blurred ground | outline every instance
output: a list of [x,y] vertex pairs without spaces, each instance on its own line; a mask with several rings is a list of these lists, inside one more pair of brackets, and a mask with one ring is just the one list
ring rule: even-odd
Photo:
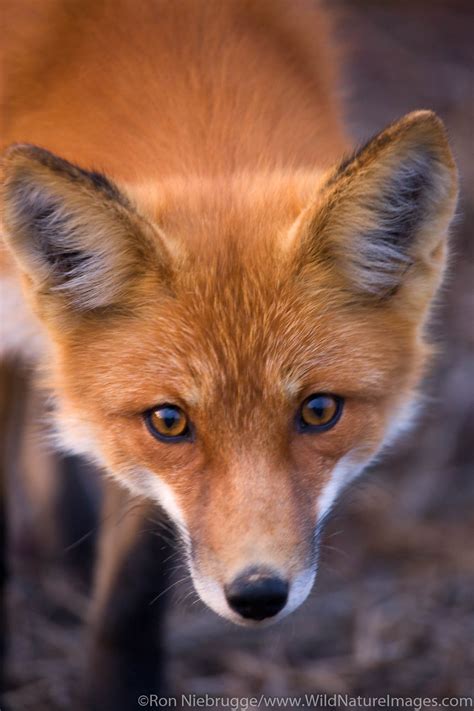
[[[441,354],[427,384],[427,406],[416,431],[395,446],[390,456],[344,497],[326,534],[321,573],[311,599],[285,622],[262,633],[238,629],[203,608],[186,582],[176,584],[176,600],[168,631],[171,685],[175,691],[247,696],[257,692],[273,695],[305,693],[309,691],[435,696],[474,694],[474,405],[473,310],[474,242],[470,233],[474,215],[473,168],[474,82],[472,46],[474,7],[471,2],[448,1],[356,0],[332,3],[338,12],[338,31],[347,49],[345,100],[354,137],[360,140],[409,110],[432,107],[446,121],[463,178],[460,217],[454,233],[454,253],[450,273],[432,325]],[[60,568],[32,568],[30,558],[17,554],[15,561],[16,577],[11,596],[14,643],[9,698],[13,711],[57,711],[71,708],[71,691],[79,675],[82,631],[87,599]]]

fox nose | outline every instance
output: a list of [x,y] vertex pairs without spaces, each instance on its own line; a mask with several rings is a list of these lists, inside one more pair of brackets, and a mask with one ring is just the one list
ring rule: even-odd
[[287,601],[289,587],[287,582],[273,573],[256,569],[251,569],[241,574],[225,587],[225,594],[229,606],[242,617],[259,621],[274,616],[283,609]]

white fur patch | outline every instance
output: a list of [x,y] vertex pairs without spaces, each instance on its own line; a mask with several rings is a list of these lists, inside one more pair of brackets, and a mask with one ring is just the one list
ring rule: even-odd
[[171,486],[167,483],[156,473],[144,469],[132,472],[131,479],[134,485],[141,490],[141,493],[160,504],[182,533],[185,532],[185,537],[189,539],[184,513],[182,508]]
[[63,451],[76,455],[83,456],[92,461],[98,466],[105,467],[105,462],[102,453],[94,435],[92,427],[80,417],[58,410],[55,414],[54,430],[51,438],[54,445]]
[[383,450],[392,445],[399,436],[411,428],[420,409],[419,402],[414,398],[403,404],[387,426],[384,438],[377,452],[372,456],[363,461],[357,461],[357,453],[353,451],[342,457],[334,468],[330,478],[323,488],[322,492],[317,501],[317,520],[321,521],[330,511],[346,486],[356,479]]
[[63,414],[59,409],[55,417],[55,431],[53,435],[53,443],[63,450],[73,454],[85,456],[99,466],[104,468],[106,473],[135,495],[143,496],[160,504],[178,528],[185,542],[190,541],[183,511],[173,490],[159,475],[146,469],[136,468],[121,472],[114,472],[108,469],[92,428],[79,417],[68,414]]
[[159,504],[169,516],[176,526],[188,551],[190,544],[190,538],[183,510],[171,486],[167,483],[157,474],[146,469],[135,469],[121,474],[111,475],[121,484],[131,491],[132,494],[143,496]]
[[386,432],[381,449],[383,450],[390,446],[402,435],[410,430],[414,425],[421,410],[421,405],[420,398],[415,396],[402,405],[399,409],[397,414],[391,421]]
[[36,318],[27,304],[17,277],[9,275],[0,278],[0,357],[8,355],[20,355],[29,360],[37,360],[41,354],[45,352],[46,343],[39,324]]
[[323,488],[322,492],[317,501],[317,520],[320,521],[329,513],[343,489],[360,474],[367,464],[355,464],[350,452],[349,454],[341,458],[333,470],[330,478]]
[[285,607],[274,620],[280,619],[291,613],[302,604],[309,594],[313,586],[316,576],[316,566],[313,568],[307,568],[302,570],[295,578],[291,584],[288,601]]
[[223,586],[213,578],[201,575],[196,571],[194,566],[191,563],[191,575],[194,587],[202,601],[211,609],[220,616],[225,618],[237,624],[244,624],[247,622],[230,608],[225,597]]
[[219,615],[241,626],[262,627],[279,621],[298,608],[307,597],[312,588],[316,574],[316,568],[310,568],[302,570],[291,583],[288,600],[285,606],[277,615],[260,621],[243,618],[231,609],[228,605],[222,585],[212,578],[200,575],[191,563],[191,573],[194,586],[200,597],[207,606]]

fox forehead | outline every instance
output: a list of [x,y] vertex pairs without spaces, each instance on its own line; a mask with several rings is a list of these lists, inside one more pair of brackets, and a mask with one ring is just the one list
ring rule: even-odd
[[136,183],[120,183],[122,189],[151,221],[161,225],[169,237],[176,235],[191,248],[195,246],[199,250],[209,244],[213,250],[231,235],[234,239],[240,236],[250,247],[268,238],[274,243],[279,229],[289,227],[322,185],[325,178],[325,172],[317,169],[309,171],[300,169],[290,173],[275,170],[249,173],[243,172],[231,175],[168,177],[160,181],[149,180]]
[[325,289],[307,295],[304,284],[297,274],[289,274],[290,265],[271,267],[272,255],[267,255],[260,268],[253,271],[219,262],[183,267],[171,294],[143,293],[140,308],[132,315],[81,326],[71,339],[60,338],[62,371],[82,400],[92,393],[106,393],[106,405],[110,410],[134,412],[166,400],[197,408],[218,403],[236,418],[248,417],[250,406],[256,410],[264,400],[279,408],[317,389],[348,395],[380,396],[399,386],[418,347],[409,330],[392,315],[334,306],[337,294]]
[[127,192],[159,230],[176,259],[170,283],[163,285],[153,274],[153,267],[134,293],[133,304],[122,303],[124,316],[88,319],[75,325],[69,335],[61,331],[57,340],[64,379],[62,389],[85,402],[89,394],[104,393],[104,406],[115,412],[135,412],[166,400],[193,407],[221,404],[238,422],[248,418],[250,409],[257,411],[263,400],[277,408],[293,402],[309,388],[377,396],[397,387],[411,365],[410,355],[418,349],[412,329],[392,310],[379,305],[362,307],[351,304],[343,281],[314,260],[310,266],[301,264],[297,238],[294,245],[290,234],[310,191],[315,191],[315,181],[302,172],[289,182],[276,176],[247,180],[243,176],[223,183],[221,191],[215,181],[191,181],[190,187],[178,181],[127,187]]

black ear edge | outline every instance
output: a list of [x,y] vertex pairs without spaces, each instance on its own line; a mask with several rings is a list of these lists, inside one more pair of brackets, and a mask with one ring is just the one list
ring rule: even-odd
[[[88,269],[97,253],[99,261],[103,263],[101,238],[97,238],[96,249],[89,250],[81,235],[85,234],[78,212],[73,209],[69,210],[64,200],[69,191],[71,196],[81,194],[95,202],[96,215],[103,209],[115,212],[123,227],[125,215],[135,212],[117,186],[102,173],[86,170],[35,145],[27,144],[14,144],[6,149],[2,156],[2,219],[5,235],[5,242],[22,271],[29,276],[38,291],[65,290],[68,281],[73,286],[81,283],[80,275]],[[84,297],[84,288],[79,288],[80,298]]]
[[417,112],[393,124],[342,161],[321,186],[317,205],[308,211],[309,219],[306,223],[302,262],[315,261],[328,266],[328,275],[337,269],[344,273],[348,289],[362,298],[384,300],[394,294],[408,277],[418,272],[428,274],[434,270],[442,270],[443,259],[435,266],[431,256],[447,238],[451,221],[455,213],[458,183],[456,166],[450,150],[444,125],[432,112]]
[[351,176],[396,142],[404,142],[419,150],[431,151],[433,158],[443,159],[444,164],[456,173],[456,166],[449,145],[449,140],[446,126],[436,113],[430,110],[416,110],[394,121],[381,131],[374,134],[355,147],[353,151],[343,157],[329,177],[326,183],[326,187],[331,187],[343,178]]
[[[411,244],[410,235],[415,236],[424,225],[435,219],[445,204],[444,227],[446,231],[455,208],[458,188],[458,178],[456,166],[449,146],[447,133],[443,122],[431,111],[416,111],[393,123],[343,160],[328,179],[323,190],[336,213],[339,203],[348,196],[350,205],[358,204],[374,215],[380,224],[380,228],[373,231],[375,237],[383,238],[386,245],[408,253]],[[357,197],[357,184],[362,184],[362,189]],[[439,229],[443,232],[443,220],[439,220]],[[325,211],[328,218],[331,211]]]
[[79,184],[86,188],[99,192],[102,197],[113,201],[131,210],[132,205],[111,179],[107,177],[104,173],[97,170],[87,170],[36,145],[19,143],[11,145],[4,150],[2,157],[2,171],[8,180],[9,170],[16,167],[21,168],[32,162],[50,171],[59,177],[65,178],[72,183]]
[[85,170],[37,146],[26,144],[15,144],[5,150],[2,156],[1,215],[7,248],[12,254],[20,269],[34,286],[34,291],[41,296],[61,294],[78,310],[87,311],[119,303],[122,295],[149,268],[155,269],[160,280],[168,285],[172,270],[169,255],[155,226],[147,220],[109,178],[101,173]]

